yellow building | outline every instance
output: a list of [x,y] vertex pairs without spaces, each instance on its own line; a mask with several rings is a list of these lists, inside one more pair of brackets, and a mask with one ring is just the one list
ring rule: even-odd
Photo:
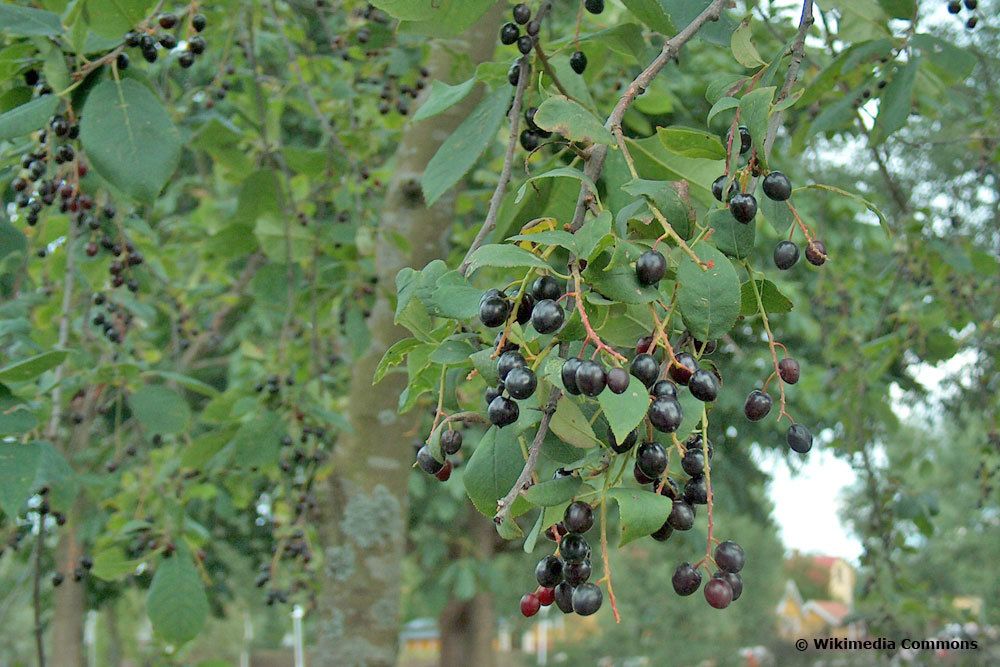
[[864,633],[860,624],[847,622],[852,606],[856,575],[854,568],[843,559],[824,556],[805,556],[795,555],[789,561],[791,570],[808,582],[812,590],[821,590],[825,594],[823,598],[804,600],[795,581],[789,578],[785,592],[776,609],[779,636],[787,640],[814,637],[860,638]]

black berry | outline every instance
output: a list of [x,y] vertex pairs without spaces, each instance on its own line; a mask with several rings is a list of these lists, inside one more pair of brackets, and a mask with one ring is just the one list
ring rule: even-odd
[[572,586],[576,587],[585,582],[590,578],[592,571],[591,561],[588,558],[582,561],[565,564],[563,572],[565,582]]
[[692,375],[688,385],[692,395],[699,400],[705,402],[710,402],[715,400],[717,396],[719,388],[718,381],[714,374],[704,369],[699,369]]
[[783,381],[789,384],[796,384],[800,378],[800,364],[794,359],[789,357],[785,357],[778,363],[778,371],[779,375]]
[[653,250],[648,250],[641,255],[636,264],[636,274],[638,282],[645,286],[655,285],[664,277],[666,269],[666,261],[663,255],[657,251]]
[[454,455],[460,450],[463,442],[463,437],[461,431],[451,430],[446,430],[441,435],[440,441],[442,451],[447,455]]
[[508,393],[512,398],[520,400],[527,399],[534,393],[537,386],[537,379],[535,373],[527,367],[519,367],[511,370],[508,374],[505,381],[505,386]]
[[576,376],[577,371],[580,367],[582,362],[575,357],[565,361],[561,370],[561,378],[564,386],[567,392],[573,395],[578,395],[582,392],[577,385]]
[[688,596],[694,593],[700,587],[702,578],[700,573],[692,566],[686,562],[677,567],[672,577],[672,584],[676,593],[683,596]]
[[675,530],[684,531],[689,530],[694,526],[695,512],[694,507],[686,501],[682,499],[673,500],[672,508],[667,520],[668,524]]
[[534,281],[531,288],[531,292],[535,300],[538,302],[545,300],[556,300],[560,298],[562,294],[562,290],[558,281],[550,276],[541,276]]
[[526,24],[530,20],[531,14],[530,7],[524,3],[520,3],[514,6],[512,13],[515,22],[522,25]]
[[788,428],[786,439],[788,444],[792,450],[803,454],[809,452],[812,446],[812,436],[807,427],[801,424],[794,424]]
[[573,613],[572,597],[574,591],[574,587],[564,582],[555,587],[555,602],[557,606],[563,613],[568,614]]
[[614,394],[622,394],[628,389],[629,383],[629,375],[624,369],[616,367],[609,370],[606,377],[608,387]]
[[533,48],[534,44],[534,39],[528,35],[523,35],[517,39],[517,47],[519,52],[525,55],[529,54]]
[[605,6],[604,0],[585,0],[584,6],[589,13],[597,15],[603,13]]
[[587,56],[581,51],[576,51],[570,56],[569,63],[574,72],[578,74],[583,74],[587,66]]
[[549,334],[558,330],[564,324],[564,312],[561,306],[553,300],[545,299],[535,304],[531,319],[532,325],[538,333],[545,334]]
[[498,296],[494,296],[481,301],[479,315],[481,322],[486,326],[490,328],[497,327],[505,323],[507,318],[510,313],[510,303],[504,298]]
[[700,449],[694,448],[690,448],[686,450],[681,462],[682,468],[686,474],[693,477],[703,475],[705,464],[704,452]]
[[680,427],[683,417],[681,405],[675,398],[665,397],[660,397],[653,401],[648,412],[648,416],[653,426],[658,430],[665,433],[671,433],[676,431]]
[[434,459],[429,447],[424,445],[417,451],[417,462],[419,467],[428,474],[433,475],[437,474],[444,466],[444,464]]
[[680,385],[688,385],[691,378],[695,372],[699,369],[699,365],[693,356],[685,352],[677,354],[669,367],[668,372],[671,378]]
[[772,406],[772,399],[768,394],[759,390],[753,390],[748,396],[745,402],[744,408],[744,412],[747,418],[751,421],[758,421],[764,418],[769,412]]
[[825,246],[823,242],[817,239],[814,239],[809,242],[806,248],[805,255],[808,262],[816,266],[821,266],[827,261],[827,254]]
[[541,138],[537,133],[530,129],[526,129],[521,132],[519,136],[519,143],[524,150],[530,152],[538,148],[541,142]]
[[501,27],[500,32],[500,40],[503,45],[511,45],[515,43],[520,36],[520,32],[517,26],[513,23],[508,22]]
[[559,551],[562,558],[566,563],[580,562],[589,557],[591,550],[589,545],[586,540],[582,535],[575,533],[569,533],[560,541]]
[[715,198],[721,202],[730,200],[733,194],[733,183],[730,183],[729,188],[725,188],[726,182],[729,178],[727,175],[723,174],[714,181],[712,185],[712,191]]
[[592,527],[594,522],[593,509],[589,504],[581,501],[575,501],[566,508],[563,519],[563,525],[572,533],[585,533]]
[[563,579],[563,563],[559,558],[550,555],[541,559],[536,566],[535,571],[536,579],[540,586],[547,588],[552,588],[558,585]]
[[661,398],[672,398],[676,399],[678,395],[676,385],[672,382],[668,380],[659,380],[651,387],[651,393],[654,397]]
[[755,198],[752,194],[744,193],[738,193],[732,197],[729,203],[729,207],[732,214],[737,221],[742,224],[747,224],[753,220],[757,212],[757,203]]
[[790,198],[792,189],[790,181],[782,172],[776,171],[772,171],[764,179],[762,185],[765,195],[769,198],[776,201],[785,201]]
[[735,602],[741,596],[743,588],[743,584],[741,576],[738,574],[722,571],[718,571],[713,574],[713,578],[723,579],[729,584],[732,591],[732,601]]
[[716,548],[714,554],[714,559],[719,568],[726,572],[737,573],[741,571],[745,564],[746,559],[744,551],[740,545],[732,541],[728,540],[719,544]]
[[590,583],[583,583],[574,590],[572,598],[573,610],[578,614],[582,616],[592,615],[598,611],[603,601],[603,594],[600,588],[594,584]]
[[631,374],[637,378],[648,388],[654,385],[659,374],[659,365],[653,356],[649,354],[638,354],[631,363],[630,368]]
[[590,397],[596,397],[603,391],[607,383],[605,370],[599,363],[589,360],[581,362],[575,374],[575,379],[576,385],[581,393]]
[[685,484],[683,497],[686,502],[692,505],[702,505],[707,504],[708,494],[707,482],[704,476],[690,478]]
[[787,240],[782,240],[775,247],[773,255],[773,260],[776,267],[781,270],[787,270],[793,267],[797,262],[799,258],[799,248],[795,243]]
[[523,356],[518,351],[509,351],[501,354],[497,361],[497,372],[501,381],[505,381],[508,375],[513,369],[526,367],[527,364]]
[[488,417],[491,423],[501,428],[517,421],[519,414],[519,409],[517,403],[510,399],[502,396],[498,396],[489,404],[488,411]]
[[657,479],[666,471],[667,465],[667,457],[663,446],[656,442],[645,442],[639,448],[637,453],[636,466],[648,479],[653,480]]

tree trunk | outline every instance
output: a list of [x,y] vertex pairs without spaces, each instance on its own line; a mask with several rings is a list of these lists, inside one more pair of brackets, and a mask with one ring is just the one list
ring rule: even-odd
[[83,636],[83,624],[86,583],[73,581],[73,572],[82,553],[76,534],[76,523],[73,516],[60,531],[61,535],[56,551],[55,560],[58,569],[65,577],[64,583],[54,590],[54,598],[51,641],[51,657],[48,661],[50,665],[61,667],[82,667],[84,663]]
[[[440,667],[465,667],[472,664],[478,667],[494,667],[496,663],[493,641],[497,632],[492,593],[482,592],[467,600],[451,600],[440,614],[438,623],[441,641]],[[492,522],[478,513],[470,504],[468,508],[465,534],[469,536],[476,549],[476,557],[489,558],[494,554],[497,536]],[[450,554],[455,558],[469,555],[459,552]]]
[[[396,152],[394,177],[388,189],[379,230],[376,263],[380,292],[367,323],[372,342],[367,353],[353,364],[348,417],[354,432],[340,437],[334,452],[334,472],[319,507],[330,508],[321,518],[319,530],[324,549],[323,595],[314,628],[314,657],[310,663],[319,667],[380,667],[395,664],[398,647],[401,564],[405,555],[408,479],[413,459],[412,443],[419,414],[398,414],[398,398],[407,383],[404,375],[393,373],[373,388],[372,379],[376,365],[388,347],[409,333],[393,323],[393,290],[396,273],[406,266],[420,267],[445,255],[447,236],[454,219],[454,192],[441,198],[432,208],[425,207],[418,187],[422,171],[443,142],[479,101],[472,96],[446,113],[408,127]],[[453,80],[454,64],[461,54],[477,64],[493,55],[502,8],[500,2],[463,36],[464,43],[434,44],[428,64],[433,79]],[[397,241],[405,238],[405,250]]]

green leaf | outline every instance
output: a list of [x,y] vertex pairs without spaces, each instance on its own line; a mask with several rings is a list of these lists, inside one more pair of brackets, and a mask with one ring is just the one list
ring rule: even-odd
[[715,134],[693,128],[677,126],[656,129],[660,140],[669,151],[686,157],[719,160],[725,159],[726,155],[725,149],[720,140]]
[[0,4],[0,32],[16,36],[55,36],[62,34],[62,28],[59,16],[51,12],[21,6],[9,3]]
[[268,411],[241,425],[236,433],[228,444],[227,449],[232,450],[235,465],[246,468],[263,467],[277,464],[280,454],[281,438],[286,434],[287,430],[284,422],[278,414]]
[[84,107],[80,128],[80,138],[92,165],[99,175],[127,195],[139,201],[149,203],[155,199],[175,170],[180,156],[181,142],[177,131],[161,102],[147,87],[132,79],[125,79],[120,81],[106,80],[97,85],[90,93]]
[[588,259],[600,248],[605,246],[608,241],[613,239],[610,234],[611,230],[612,217],[610,211],[604,211],[599,215],[586,221],[575,234],[561,230],[549,230],[512,236],[507,240],[514,241],[527,241],[544,245],[553,245],[565,248],[577,257]]
[[576,102],[562,95],[557,95],[547,99],[539,106],[534,118],[535,124],[542,129],[558,133],[572,141],[588,143],[599,143],[609,145],[614,144],[614,138],[610,132],[596,116]]
[[425,344],[414,338],[406,338],[395,343],[387,349],[377,366],[374,375],[372,384],[374,385],[379,383],[390,369],[402,363],[405,359],[408,353],[414,349]]
[[610,390],[601,392],[598,398],[605,418],[618,442],[623,442],[626,438],[643,420],[649,408],[649,393],[645,386],[635,377],[630,375],[628,388],[621,394],[616,394]]
[[706,124],[711,124],[712,121],[719,113],[739,107],[740,101],[736,97],[723,97],[714,103],[706,119]]
[[854,200],[864,206],[878,218],[879,222],[887,236],[891,238],[893,234],[889,221],[877,206],[868,200],[854,193],[832,186],[820,184],[810,184],[802,187],[828,191]]
[[872,141],[877,144],[882,142],[889,136],[904,126],[909,116],[913,102],[914,86],[920,62],[920,58],[915,58],[898,69],[880,96],[879,112],[875,122],[872,134]]
[[67,357],[67,350],[52,350],[11,364],[0,369],[0,382],[22,382],[32,380],[45,372],[58,366]]
[[145,377],[157,377],[170,382],[174,382],[191,391],[210,398],[219,395],[220,392],[214,387],[193,377],[170,371],[154,369],[141,374]]
[[704,263],[710,264],[711,268],[703,271],[687,254],[682,257],[677,273],[677,281],[680,286],[678,293],[678,303],[684,323],[693,336],[702,341],[714,340],[731,330],[740,312],[740,282],[731,261],[717,249],[703,242],[693,250]]
[[427,206],[431,206],[447,191],[457,183],[475,164],[483,153],[496,139],[496,135],[506,114],[512,91],[509,86],[500,86],[484,99],[451,135],[446,139],[425,169],[421,179],[422,186]]
[[164,385],[145,384],[129,397],[129,405],[134,415],[147,431],[154,434],[170,434],[182,432],[186,429],[191,416],[190,409],[186,401],[178,394]]
[[672,509],[672,504],[670,499],[655,492],[642,489],[630,488],[617,488],[608,492],[608,496],[616,501],[619,507],[621,530],[621,537],[619,541],[619,547],[651,534],[660,528],[666,521]]
[[[411,17],[400,22],[399,31],[439,37],[446,37],[460,35],[473,25],[486,10],[495,3],[495,0],[382,0],[378,3],[386,6],[393,5],[390,13],[395,12]],[[404,9],[404,4],[409,6]]]
[[[500,430],[494,426],[487,430],[474,451],[465,468],[463,482],[467,493],[477,510],[487,516],[493,516],[497,510],[497,501],[506,496],[518,478],[524,465],[524,460],[521,448],[511,426]],[[520,497],[511,509],[511,516],[521,515],[531,507]]]
[[431,315],[456,319],[469,319],[477,316],[481,297],[482,291],[472,286],[465,277],[457,271],[453,270],[441,275],[437,280],[429,299],[424,301]]
[[[642,196],[660,211],[674,230],[683,238],[690,238],[693,226],[693,211],[681,198],[673,182],[636,179],[621,186],[622,190],[634,196]],[[656,231],[652,238],[658,237],[662,231],[659,224],[654,223]]]
[[[756,279],[757,288],[761,295],[761,300],[767,313],[787,313],[793,309],[793,303],[778,288],[773,282],[765,279]],[[748,316],[757,314],[759,309],[752,283],[748,281],[741,285],[741,315]]]
[[660,0],[623,0],[623,4],[627,7],[632,14],[652,30],[664,35],[673,35],[677,30],[670,16],[666,11]]
[[755,240],[756,225],[754,220],[747,224],[742,224],[735,219],[728,208],[717,208],[710,210],[705,219],[705,225],[715,230],[713,237],[716,243],[717,248],[728,256],[739,259],[744,259],[750,256],[754,248]]
[[209,611],[209,603],[201,580],[190,553],[182,541],[178,541],[175,554],[161,560],[152,579],[146,602],[147,613],[155,633],[168,643],[184,644],[198,635],[203,628]]
[[582,480],[577,475],[550,480],[534,485],[524,493],[524,499],[536,506],[545,507],[560,505],[573,498],[582,484]]
[[72,472],[61,453],[50,443],[41,440],[24,444],[16,443],[0,443],[0,508],[10,518],[16,517],[28,498],[43,486],[51,486],[52,495],[60,508],[71,502],[76,492],[76,485]]
[[437,347],[430,356],[429,360],[434,363],[444,365],[452,365],[461,364],[469,361],[470,356],[475,350],[469,342],[464,340],[446,340]]
[[473,89],[476,82],[475,77],[464,82],[452,86],[436,80],[432,82],[430,92],[426,100],[413,116],[413,121],[421,121],[440,114],[465,99]]
[[[588,265],[583,274],[588,284],[606,298],[625,303],[636,304],[650,303],[661,298],[660,292],[654,287],[641,285],[637,280],[634,267],[628,263],[628,257],[616,251],[615,256],[617,260],[606,263],[602,260],[605,256],[599,257]],[[618,247],[622,247],[621,241]]]
[[751,41],[752,35],[750,24],[751,19],[748,15],[740,24],[731,36],[731,50],[736,60],[742,65],[747,68],[753,69],[762,66],[766,64],[761,57],[758,51]]
[[133,28],[147,17],[155,3],[148,0],[86,0],[82,5],[82,16],[88,30],[99,36],[120,41],[125,32]]
[[547,263],[540,258],[524,249],[512,245],[502,244],[488,244],[482,246],[475,251],[470,259],[468,273],[471,274],[481,267],[490,267],[513,268],[519,267],[534,268],[549,268]]
[[757,200],[759,204],[759,214],[781,235],[785,234],[794,222],[790,209],[785,201],[777,201],[765,196],[760,196],[758,192]]
[[134,571],[142,560],[129,560],[120,546],[110,546],[97,551],[94,555],[91,573],[95,576],[105,581],[117,581]]
[[0,412],[0,436],[15,435],[19,435],[30,431],[37,427],[38,421],[34,413],[24,407],[15,407],[13,408],[8,408]]
[[530,183],[539,179],[558,178],[573,178],[578,180],[585,184],[597,200],[598,205],[601,205],[597,195],[597,188],[593,181],[580,170],[570,167],[560,167],[526,179],[518,191],[515,197],[515,203],[519,203],[524,197],[527,192]]
[[771,87],[758,88],[743,96],[740,101],[741,123],[747,127],[751,135],[752,141],[759,161],[766,162],[766,157],[762,149],[766,138],[772,102],[776,88]]
[[557,407],[550,422],[550,428],[552,432],[565,442],[580,448],[587,448],[594,447],[599,442],[589,422],[575,402],[564,394],[557,403]]
[[55,95],[43,95],[4,113],[0,114],[0,141],[6,141],[42,129],[54,113],[59,104],[59,98]]

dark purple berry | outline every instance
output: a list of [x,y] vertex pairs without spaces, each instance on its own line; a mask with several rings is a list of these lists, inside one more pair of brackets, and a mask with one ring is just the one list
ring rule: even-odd
[[755,198],[752,194],[744,193],[738,193],[732,197],[729,203],[729,207],[732,214],[737,221],[742,224],[747,224],[753,220],[757,212],[757,203]]
[[790,181],[782,172],[776,171],[772,171],[764,178],[762,186],[765,194],[768,198],[777,201],[785,201],[790,198],[792,189]]
[[582,392],[577,385],[576,374],[582,363],[578,358],[570,358],[564,362],[561,372],[561,380],[567,392],[572,395],[578,395]]
[[652,355],[643,353],[645,354],[638,354],[633,360],[630,367],[631,374],[637,378],[648,388],[654,385],[659,374],[659,365]]
[[488,411],[488,417],[491,423],[501,428],[517,421],[519,414],[519,409],[517,403],[510,399],[502,396],[498,396],[489,404]]
[[666,270],[666,261],[663,255],[657,251],[653,250],[647,250],[641,255],[636,264],[636,276],[639,283],[645,286],[651,286],[656,284],[664,277]]
[[676,355],[669,367],[668,372],[671,378],[680,385],[687,386],[693,374],[699,369],[699,365],[693,356],[685,351]]
[[801,424],[794,424],[788,428],[786,439],[788,444],[792,450],[803,454],[809,452],[812,446],[812,436],[807,427]]
[[541,559],[536,566],[535,571],[536,580],[540,586],[547,588],[552,588],[558,585],[563,579],[563,563],[559,558],[550,555]]
[[527,399],[534,393],[537,386],[537,379],[535,373],[527,367],[518,367],[511,370],[508,374],[505,380],[505,386],[508,393],[512,398],[520,400]]
[[645,442],[639,448],[637,453],[636,466],[648,479],[653,480],[657,479],[666,471],[667,465],[667,456],[663,446],[656,442]]
[[682,596],[687,596],[691,595],[700,587],[702,578],[701,574],[689,563],[685,562],[677,567],[672,577],[672,584],[676,593]]
[[569,563],[580,562],[588,558],[591,552],[590,546],[582,535],[575,533],[569,533],[560,541],[559,552],[564,562]]
[[608,435],[609,445],[614,452],[619,454],[627,452],[634,446],[637,441],[638,435],[638,430],[636,429],[629,433],[629,434],[622,443],[618,443],[613,432],[609,431]]
[[800,378],[800,367],[798,363],[795,359],[789,357],[785,357],[778,363],[778,371],[779,375],[783,381],[789,384],[796,384]]
[[581,393],[590,397],[596,397],[603,391],[607,383],[605,370],[599,363],[590,360],[586,360],[581,362],[575,374],[575,382]]
[[808,262],[816,266],[821,266],[826,262],[828,258],[825,246],[823,242],[814,238],[807,246],[805,253],[806,258]]
[[699,369],[692,375],[688,385],[692,395],[699,400],[705,402],[710,402],[715,400],[718,394],[719,386],[717,378],[713,373],[703,369]]
[[658,430],[665,433],[673,433],[679,428],[683,419],[683,413],[681,405],[675,398],[667,397],[660,397],[653,401],[648,411],[648,416],[653,426]]
[[743,569],[746,560],[745,553],[741,546],[733,541],[728,540],[719,544],[716,548],[714,554],[714,559],[719,568],[725,572],[738,573]]
[[608,370],[606,379],[608,388],[615,394],[622,394],[628,389],[629,383],[629,374],[622,368],[617,367]]
[[541,276],[534,281],[531,288],[532,295],[536,301],[550,300],[555,301],[559,299],[562,295],[562,290],[558,281],[550,276]]
[[500,30],[500,40],[503,45],[511,45],[515,43],[520,36],[520,31],[517,26],[513,23],[508,22],[503,25]]
[[772,399],[768,394],[759,390],[753,390],[748,396],[745,402],[744,408],[744,412],[747,418],[751,421],[758,421],[764,418],[769,412],[772,406]]
[[603,594],[600,588],[594,584],[590,583],[583,583],[574,590],[572,598],[573,610],[578,614],[582,616],[588,616],[597,612],[602,604],[603,598]]
[[589,504],[581,501],[575,501],[566,508],[563,519],[563,524],[570,533],[585,533],[592,527],[594,522],[593,509]]
[[562,307],[556,302],[552,300],[546,299],[536,303],[533,310],[531,319],[532,325],[538,333],[545,334],[549,334],[556,331],[563,325],[565,317]]
[[574,72],[582,75],[586,69],[587,65],[587,56],[581,51],[576,51],[570,56],[569,63]]
[[722,578],[713,578],[706,584],[704,591],[705,598],[712,607],[718,609],[723,609],[729,606],[733,599],[733,591],[728,581]]
[[799,258],[799,248],[795,243],[787,240],[783,240],[776,245],[773,254],[773,260],[776,267],[781,270],[787,270],[793,267],[797,262]]

